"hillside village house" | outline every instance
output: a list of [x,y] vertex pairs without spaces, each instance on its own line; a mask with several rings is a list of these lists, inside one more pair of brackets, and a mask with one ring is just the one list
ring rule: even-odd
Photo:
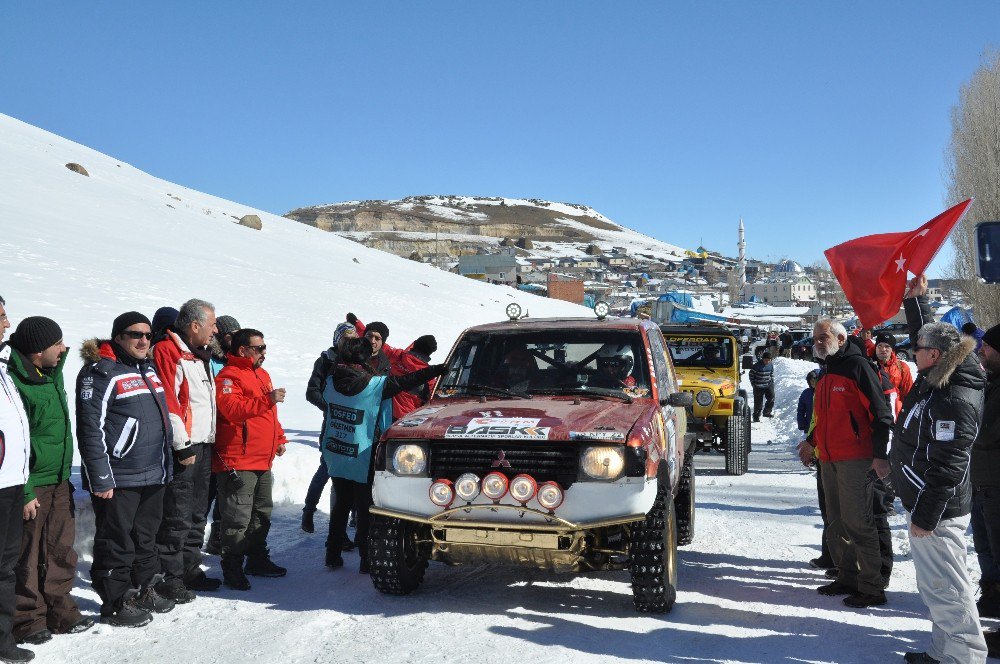
[[752,298],[771,304],[782,306],[793,306],[798,303],[814,302],[817,298],[815,286],[810,278],[804,275],[791,275],[789,276],[776,276],[753,283],[748,283],[740,292],[740,301],[748,301]]
[[458,273],[463,276],[489,282],[516,286],[518,273],[518,261],[514,255],[506,253],[498,254],[464,255],[459,256]]

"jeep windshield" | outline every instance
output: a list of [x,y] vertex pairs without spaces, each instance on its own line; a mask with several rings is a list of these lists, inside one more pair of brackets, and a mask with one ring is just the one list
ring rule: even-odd
[[470,395],[518,396],[543,393],[554,394],[586,394],[627,399],[650,395],[650,382],[643,342],[638,331],[605,329],[583,330],[549,329],[523,332],[476,332],[465,335],[459,343],[438,386],[437,396]]
[[709,336],[705,335],[689,336],[672,335],[668,333],[665,337],[675,367],[692,367],[705,368],[728,367],[733,366],[733,352],[731,338],[726,336]]

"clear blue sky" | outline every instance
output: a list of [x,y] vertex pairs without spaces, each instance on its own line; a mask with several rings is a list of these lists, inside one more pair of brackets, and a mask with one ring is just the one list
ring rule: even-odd
[[622,224],[686,247],[700,244],[733,256],[738,217],[746,219],[749,255],[812,262],[829,246],[862,234],[912,229],[943,210],[951,109],[987,47],[1000,47],[1000,2],[294,2],[132,2],[3,2],[0,9],[0,111],[110,154],[164,179],[278,213],[309,204],[421,194],[504,195],[588,204]]

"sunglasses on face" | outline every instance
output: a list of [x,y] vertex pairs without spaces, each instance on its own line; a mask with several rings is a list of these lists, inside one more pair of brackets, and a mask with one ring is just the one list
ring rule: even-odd
[[260,345],[250,345],[246,347],[252,349],[258,353],[265,353],[267,346],[265,343]]
[[144,338],[147,340],[150,340],[152,336],[152,332],[130,331],[125,331],[121,333],[125,337],[134,340],[138,340]]

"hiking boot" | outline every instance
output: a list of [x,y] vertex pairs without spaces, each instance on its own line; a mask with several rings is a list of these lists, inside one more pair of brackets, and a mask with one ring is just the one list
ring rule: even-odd
[[185,580],[184,584],[189,591],[210,592],[218,591],[221,585],[222,581],[217,578],[207,576],[204,571],[200,570],[195,575]]
[[94,619],[85,615],[79,620],[68,627],[64,633],[69,634],[75,634],[85,632],[92,628],[95,623]]
[[259,557],[249,557],[244,570],[246,574],[253,576],[268,577],[273,578],[286,576],[287,569],[276,564],[271,560],[268,554]]
[[222,583],[232,589],[242,591],[248,591],[251,587],[250,583],[243,571],[243,560],[242,556],[231,556],[229,557],[223,557],[222,564],[223,578]]
[[817,592],[822,595],[828,596],[847,595],[851,595],[856,594],[856,590],[848,585],[835,581],[831,583],[817,588]]
[[139,594],[138,589],[131,589],[126,592],[117,608],[106,612],[103,608],[101,614],[101,622],[115,626],[126,627],[140,627],[146,625],[152,621],[153,617],[151,612],[137,605]]
[[33,633],[32,633],[18,639],[18,643],[26,643],[32,645],[40,645],[51,640],[53,636],[50,630],[46,629],[42,629]]
[[7,662],[12,664],[16,664],[26,662],[33,660],[35,655],[32,651],[12,645],[7,648],[0,651],[0,662]]
[[827,569],[835,568],[836,566],[830,558],[823,558],[822,556],[810,560],[809,565],[814,568],[826,570]]
[[315,510],[310,510],[304,507],[301,522],[301,529],[305,532],[311,534],[315,532],[315,529],[313,517]]
[[935,659],[931,657],[925,652],[912,652],[904,654],[904,661],[910,664],[939,664],[940,660]]
[[343,567],[344,562],[340,552],[335,552],[328,548],[327,547],[325,562],[326,566],[332,569]]
[[887,599],[885,593],[881,591],[875,594],[863,593],[853,593],[844,599],[843,603],[847,606],[854,608],[865,608],[887,604]]
[[753,417],[753,423],[759,423],[760,421],[760,417],[758,416]]
[[183,581],[177,577],[156,583],[155,590],[159,597],[177,604],[185,604],[193,601],[196,597],[195,593],[188,589]]
[[834,579],[838,578],[839,574],[839,568],[833,567],[826,570],[824,574],[827,578]]
[[[152,583],[141,592],[137,604],[141,608],[154,613],[166,613],[172,611],[175,607],[175,601],[160,595],[156,590]],[[170,581],[177,581],[175,578]],[[180,587],[183,588],[182,582]]]

